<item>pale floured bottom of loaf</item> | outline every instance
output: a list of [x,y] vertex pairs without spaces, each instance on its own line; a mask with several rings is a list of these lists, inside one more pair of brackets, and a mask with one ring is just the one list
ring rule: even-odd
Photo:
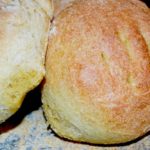
[[[62,98],[62,103],[58,100],[59,101],[57,104],[57,100],[53,98],[48,87],[45,85],[43,89],[42,95],[43,107],[46,118],[48,123],[58,136],[74,141],[89,143],[98,144],[111,144],[122,143],[127,142],[136,138],[135,135],[129,134],[131,133],[126,133],[114,132],[107,129],[108,128],[103,126],[99,127],[95,126],[95,128],[93,128],[88,121],[85,121],[86,114],[85,116],[76,116],[77,112],[74,112],[73,107],[68,109],[66,104],[66,108],[62,106],[63,101],[64,102]],[[70,109],[69,113],[67,111]],[[77,109],[80,110],[80,109],[81,108]],[[70,114],[70,115],[67,114],[71,113]]]
[[17,111],[20,107],[24,98],[28,92],[37,86],[37,85],[42,79],[44,75],[44,71],[30,70],[29,72],[21,71],[19,71],[10,77],[3,80],[4,82],[3,86],[0,86],[0,89],[4,88],[2,89],[4,90],[0,90],[1,91],[3,91],[0,94],[1,95],[1,99],[4,99],[4,101],[1,100],[0,103],[0,123],[2,123],[4,121]]

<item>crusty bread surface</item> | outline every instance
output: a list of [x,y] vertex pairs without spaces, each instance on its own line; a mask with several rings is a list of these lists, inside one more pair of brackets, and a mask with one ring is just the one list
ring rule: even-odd
[[42,93],[43,107],[48,121],[55,132],[60,136],[71,140],[90,143],[103,144],[123,143],[134,139],[144,134],[150,130],[150,10],[145,4],[137,0],[80,0],[76,0],[58,13],[58,14],[55,18],[51,32],[50,32],[48,49],[46,57],[46,78]]
[[44,61],[48,38],[48,32],[50,25],[50,19],[52,16],[52,4],[51,0],[1,0],[0,3],[0,123],[4,122],[8,118],[18,110],[21,105],[24,98],[27,92],[28,92],[38,85],[42,80],[45,73],[44,65]]
[[56,0],[53,2],[54,10],[54,17],[56,17],[60,12],[71,4],[71,2],[75,1],[73,0]]

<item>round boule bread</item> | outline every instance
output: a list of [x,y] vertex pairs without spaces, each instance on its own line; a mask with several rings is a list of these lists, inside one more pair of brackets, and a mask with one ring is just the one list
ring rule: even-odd
[[53,130],[60,136],[75,141],[100,144],[106,144],[123,143],[134,139],[147,133],[150,129],[150,9],[142,2],[138,0],[75,0],[57,14],[53,22],[53,26],[49,38],[49,43],[46,58],[46,76],[43,88],[42,95],[43,106],[48,122]]
[[52,4],[51,0],[7,0],[1,0],[0,3],[0,123],[4,122],[8,118],[16,112],[20,107],[26,94],[40,83],[43,78],[45,74],[44,64],[45,58],[45,54],[48,41],[48,33],[50,25],[50,20],[52,17]]

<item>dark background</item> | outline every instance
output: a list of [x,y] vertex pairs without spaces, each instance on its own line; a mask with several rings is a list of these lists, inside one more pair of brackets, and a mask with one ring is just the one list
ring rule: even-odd
[[150,0],[141,0],[146,3],[149,8],[150,6]]

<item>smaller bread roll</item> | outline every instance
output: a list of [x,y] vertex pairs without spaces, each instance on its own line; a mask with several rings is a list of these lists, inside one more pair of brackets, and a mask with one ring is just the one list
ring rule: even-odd
[[43,106],[48,122],[51,126],[51,128],[60,136],[75,141],[100,144],[108,144],[123,143],[134,139],[147,133],[150,129],[150,43],[150,10],[145,4],[137,0],[93,0],[89,1],[83,0],[75,0],[58,14],[55,18],[49,39],[49,44],[46,57],[46,77],[42,95]]
[[8,118],[12,115],[19,109],[26,94],[40,83],[43,78],[45,74],[44,63],[46,48],[47,47],[48,33],[50,25],[50,20],[52,17],[52,4],[51,0],[1,0],[0,3],[0,123],[4,122]]

